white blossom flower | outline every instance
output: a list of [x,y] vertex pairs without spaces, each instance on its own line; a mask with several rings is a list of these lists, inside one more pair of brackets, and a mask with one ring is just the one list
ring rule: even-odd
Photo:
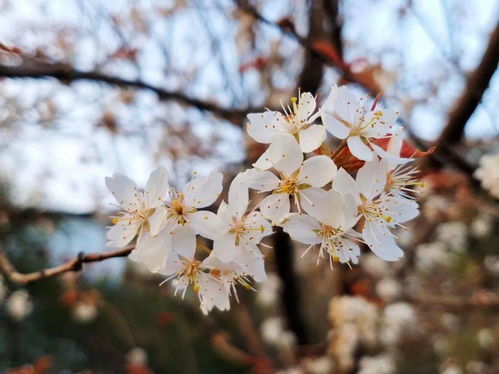
[[[284,114],[279,112],[269,111],[261,113],[254,113],[248,114],[249,123],[247,127],[247,131],[250,136],[259,143],[270,144],[276,136],[284,134],[292,135],[304,153],[312,152],[318,148],[326,138],[326,132],[324,126],[313,123],[317,116],[313,114],[316,107],[316,101],[312,94],[306,92],[301,94],[299,99],[292,97],[292,108],[283,108]],[[260,168],[266,169],[272,166],[264,161],[267,156],[266,151],[255,165]]]
[[158,223],[154,218],[155,208],[159,205],[166,196],[168,189],[168,173],[164,167],[159,167],[150,174],[150,176],[144,191],[139,190],[134,181],[123,175],[114,173],[113,177],[106,177],[106,185],[112,193],[123,210],[116,216],[111,218],[114,225],[107,231],[108,246],[115,247],[121,247],[126,245],[132,241],[136,235],[141,233],[145,226],[146,231],[151,230],[157,235],[158,230]]
[[359,100],[350,92],[346,86],[338,87],[334,85],[326,101],[320,110],[322,120],[328,131],[333,135],[341,139],[346,139],[350,152],[356,157],[361,160],[370,161],[374,158],[373,146],[371,142],[371,138],[381,138],[387,136],[392,130],[397,118],[397,113],[390,109],[376,109],[365,105],[368,103],[363,103],[363,97]]
[[479,162],[480,166],[475,172],[475,177],[477,177],[481,182],[482,187],[490,193],[494,197],[499,199],[499,153],[497,154],[488,154],[481,157]]
[[360,214],[364,218],[362,234],[362,238],[374,253],[383,259],[389,261],[395,261],[403,256],[403,252],[396,243],[395,237],[389,230],[419,215],[418,205],[415,201],[383,193],[387,176],[387,164],[382,161],[366,162],[364,166],[358,170],[355,181],[345,170],[340,169],[334,178],[332,186],[334,190],[346,194],[352,194]]
[[219,196],[223,188],[222,183],[223,177],[221,173],[212,173],[207,176],[193,178],[180,193],[172,187],[168,187],[167,195],[148,220],[151,222],[149,231],[139,237],[136,248],[129,256],[131,260],[145,264],[150,271],[157,272],[164,266],[166,259],[172,248],[185,247],[195,247],[195,235],[199,234],[211,239],[218,235],[220,228],[220,219],[212,212],[198,209],[211,205]]
[[272,165],[279,173],[279,177],[270,171],[251,169],[245,172],[249,187],[260,191],[271,191],[272,193],[260,202],[260,210],[264,217],[271,220],[272,224],[276,224],[286,215],[290,212],[290,197],[294,198],[296,206],[300,210],[300,200],[307,200],[307,192],[313,187],[322,187],[331,181],[337,169],[333,161],[328,156],[315,156],[303,161],[303,155],[297,143],[289,135],[280,137],[269,147],[270,151],[268,157]]
[[172,251],[169,255],[165,266],[160,273],[169,277],[165,281],[176,278],[175,293],[182,292],[182,298],[190,285],[198,295],[202,311],[206,314],[215,307],[222,311],[230,309],[230,296],[234,295],[237,299],[236,284],[240,284],[247,288],[251,288],[248,277],[251,276],[257,283],[266,280],[263,258],[249,255],[245,250],[236,255],[236,260],[224,263],[212,253],[206,258],[202,262],[194,258],[195,244],[178,250],[174,243]]
[[272,234],[272,228],[270,224],[259,211],[253,211],[246,214],[248,208],[249,200],[248,187],[246,186],[244,174],[239,174],[234,178],[229,189],[228,198],[228,203],[222,202],[219,207],[217,214],[222,224],[221,233],[214,239],[213,250],[214,255],[224,262],[232,261],[241,251],[245,251],[254,256],[262,256],[257,246],[264,237]]
[[33,304],[27,291],[23,289],[14,292],[10,295],[6,301],[6,309],[8,313],[14,320],[19,321],[23,319],[30,314],[33,308]]
[[310,215],[302,214],[291,214],[282,224],[283,229],[295,240],[299,241],[310,246],[302,253],[302,257],[312,248],[319,244],[319,252],[317,261],[327,256],[332,267],[332,262],[350,263],[348,262],[358,263],[358,257],[360,254],[360,248],[354,241],[358,234],[353,230],[353,226],[357,223],[356,207],[352,199],[346,199],[338,192],[331,190],[327,191],[320,189],[314,189],[310,191],[309,197],[311,202],[304,202],[304,210],[306,205]]

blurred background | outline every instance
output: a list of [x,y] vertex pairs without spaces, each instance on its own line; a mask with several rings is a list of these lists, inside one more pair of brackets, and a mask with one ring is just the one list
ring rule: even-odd
[[[0,371],[8,373],[279,373],[296,374],[358,373],[365,374],[418,373],[472,374],[499,373],[499,155],[499,74],[495,74],[499,53],[499,3],[495,0],[261,0],[257,1],[201,0],[152,1],[142,0],[0,0],[0,274]],[[151,170],[160,163],[168,168],[174,184],[182,186],[194,171],[221,170],[228,177],[251,164],[264,149],[244,135],[246,113],[279,107],[300,89],[325,98],[332,84],[347,84],[360,94],[381,95],[383,102],[399,111],[411,143],[424,151],[434,144],[438,149],[420,164],[425,185],[419,193],[422,215],[398,235],[407,257],[396,263],[386,263],[365,251],[354,269],[315,264],[314,258],[299,259],[300,247],[280,231],[267,240],[275,249],[266,251],[269,278],[256,292],[241,290],[231,312],[213,312],[207,318],[200,313],[195,295],[188,294],[183,302],[167,287],[157,287],[161,280],[122,257],[86,265],[82,271],[29,283],[9,275],[6,257],[19,272],[32,272],[66,262],[81,253],[104,252],[107,217],[115,209],[103,178],[120,171],[144,185]]]

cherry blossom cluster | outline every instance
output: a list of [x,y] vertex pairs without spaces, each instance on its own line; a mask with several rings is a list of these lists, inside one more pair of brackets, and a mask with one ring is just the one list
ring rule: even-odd
[[[365,243],[378,257],[392,262],[404,255],[392,230],[418,215],[418,206],[413,197],[414,188],[419,185],[416,169],[409,165],[411,158],[401,132],[396,126],[397,113],[365,98],[358,98],[344,86],[334,86],[321,108],[317,108],[316,99],[309,93],[302,93],[280,112],[270,111],[249,114],[248,133],[255,141],[270,145],[252,167],[238,174],[230,184],[226,201],[220,201],[216,214],[207,209],[219,199],[223,189],[223,175],[214,171],[206,176],[196,176],[179,191],[170,185],[168,173],[164,167],[154,169],[143,191],[128,177],[117,174],[105,180],[123,211],[111,218],[113,223],[108,232],[109,246],[122,248],[136,238],[136,245],[129,258],[164,276],[168,280],[174,279],[175,293],[185,294],[189,287],[197,293],[202,311],[206,314],[215,307],[221,310],[230,309],[230,296],[237,297],[236,285],[251,289],[251,281],[261,282],[266,279],[263,254],[260,249],[262,239],[272,233],[272,227],[279,226],[295,240],[307,246],[302,256],[315,252],[318,261],[327,260],[332,267],[334,263],[357,264],[361,246]],[[338,139],[339,144],[335,150],[329,151],[327,133]],[[256,203],[249,200],[252,189],[255,197]],[[214,243],[209,247],[200,236]]]

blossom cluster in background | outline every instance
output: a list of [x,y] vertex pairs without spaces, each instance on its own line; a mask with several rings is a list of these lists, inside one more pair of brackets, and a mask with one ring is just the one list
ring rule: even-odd
[[[236,285],[252,288],[251,281],[261,282],[266,279],[263,255],[260,248],[262,239],[272,233],[272,226],[279,226],[295,240],[308,245],[302,256],[316,256],[318,262],[325,259],[333,268],[333,263],[357,264],[363,243],[383,260],[396,261],[404,255],[392,231],[418,215],[418,206],[413,197],[414,188],[419,186],[416,169],[409,164],[417,152],[405,143],[401,130],[396,124],[397,114],[393,110],[381,108],[377,100],[371,102],[366,98],[358,98],[345,87],[334,86],[324,104],[318,108],[315,98],[309,93],[302,93],[280,112],[270,111],[249,114],[248,133],[255,141],[270,145],[252,167],[238,174],[230,184],[227,200],[220,203],[216,214],[207,209],[217,201],[223,190],[223,175],[215,172],[205,176],[196,176],[181,189],[171,187],[166,169],[160,166],[152,173],[144,190],[140,190],[132,180],[118,173],[105,180],[123,211],[112,218],[113,224],[108,232],[109,246],[123,247],[137,237],[136,245],[130,256],[131,260],[144,264],[150,271],[174,280],[175,292],[184,295],[190,286],[197,292],[202,310],[206,313],[215,307],[223,311],[230,308],[230,296],[236,296]],[[250,199],[250,190],[266,196],[255,204]],[[330,151],[328,133],[339,140],[336,148]],[[214,241],[210,249],[206,242],[198,236]]]

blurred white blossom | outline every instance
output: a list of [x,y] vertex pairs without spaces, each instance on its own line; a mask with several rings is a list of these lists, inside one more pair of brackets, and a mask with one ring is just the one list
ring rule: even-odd
[[382,318],[382,325],[380,329],[380,338],[383,343],[389,346],[395,345],[405,336],[409,336],[415,332],[417,328],[417,320],[415,310],[410,304],[402,302],[398,302],[385,307]]
[[499,256],[495,255],[489,255],[484,258],[483,263],[485,267],[491,274],[495,275],[499,275]]
[[356,374],[391,374],[395,373],[396,369],[395,363],[393,357],[388,354],[383,354],[376,356],[365,356],[360,359],[359,364],[359,370]]
[[284,328],[284,322],[281,318],[277,317],[272,317],[263,321],[261,327],[262,338],[263,338],[265,342],[276,347],[283,348],[290,347],[294,345],[296,340],[295,336],[289,331]]
[[436,267],[448,265],[451,259],[451,256],[445,244],[439,241],[421,244],[416,247],[416,266],[419,270],[426,271],[431,270]]
[[74,320],[80,323],[88,323],[94,320],[97,315],[98,310],[95,304],[91,303],[78,302],[73,306],[72,311],[72,316]]
[[377,256],[373,254],[368,254],[363,257],[361,264],[365,271],[373,276],[380,278],[386,275],[391,273],[390,270],[390,266],[383,260]]
[[465,249],[467,241],[468,229],[465,223],[457,221],[452,221],[439,224],[436,229],[437,233],[437,240],[445,243],[453,250],[457,252],[461,252]]
[[279,295],[279,291],[281,287],[281,281],[279,277],[274,273],[269,273],[267,278],[264,282],[260,283],[258,290],[259,291],[256,297],[256,301],[261,305],[266,307],[270,306],[275,305],[278,300]]
[[385,301],[389,302],[394,300],[400,296],[401,291],[401,287],[400,282],[392,278],[387,277],[380,280],[376,285],[376,291],[379,296]]
[[139,347],[134,347],[136,348],[131,349],[126,356],[127,363],[132,364],[138,366],[144,366],[146,365],[148,360],[147,357],[147,353],[144,349]]
[[33,304],[27,291],[23,289],[14,292],[9,296],[6,302],[6,306],[8,314],[14,319],[18,321],[23,319],[30,314],[33,308]]
[[331,332],[330,345],[329,349],[338,364],[340,370],[350,370],[354,363],[354,355],[359,345],[372,346],[377,341],[376,328],[378,316],[378,311],[376,306],[368,301],[360,297],[350,296],[339,296],[333,298],[330,303],[328,316],[333,328]]
[[471,223],[470,230],[471,235],[478,239],[486,237],[492,232],[493,226],[493,218],[489,215],[485,214],[481,214],[473,219]]
[[494,198],[499,198],[499,153],[497,154],[488,154],[481,157],[479,162],[480,166],[475,172],[475,177],[477,177],[481,182],[482,187],[490,193]]
[[334,364],[331,358],[327,356],[323,356],[315,358],[307,359],[304,363],[304,367],[307,374],[329,374],[334,372]]

